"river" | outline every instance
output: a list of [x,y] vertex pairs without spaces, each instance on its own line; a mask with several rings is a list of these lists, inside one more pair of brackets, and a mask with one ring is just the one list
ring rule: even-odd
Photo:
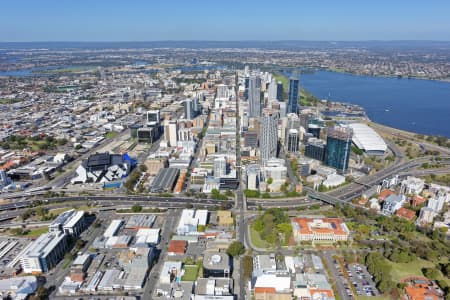
[[383,77],[362,76],[328,71],[317,71],[313,73],[300,75],[300,85],[321,99],[327,99],[335,101],[357,104],[365,108],[368,116],[372,121],[396,128],[424,134],[445,136],[450,138],[450,83],[429,80]]

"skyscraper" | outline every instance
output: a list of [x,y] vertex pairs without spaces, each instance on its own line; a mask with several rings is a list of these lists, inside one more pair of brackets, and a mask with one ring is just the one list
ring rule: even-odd
[[287,151],[290,152],[294,153],[298,151],[299,139],[299,134],[297,129],[291,129],[288,131],[287,142]]
[[351,150],[352,136],[352,131],[350,128],[342,127],[334,127],[329,129],[327,137],[326,156],[325,161],[326,165],[336,168],[341,174],[345,173],[348,167],[349,159]]
[[304,156],[309,157],[323,162],[325,158],[326,148],[324,141],[316,138],[309,138],[305,146],[305,151]]
[[269,109],[264,109],[261,119],[260,145],[261,162],[264,162],[273,157],[276,157],[277,153],[277,145],[278,139],[277,135],[278,129],[278,114],[276,111]]
[[291,77],[289,80],[288,100],[287,113],[297,113],[298,111],[298,106],[299,86],[299,80],[300,79]]
[[272,80],[269,84],[268,91],[268,101],[277,100],[277,83],[273,78]]
[[193,107],[193,101],[190,99],[186,99],[184,102],[184,109],[185,119],[192,120],[194,117],[195,119],[195,113]]
[[259,117],[261,114],[261,79],[257,76],[252,75],[249,79],[248,99],[249,109],[249,117]]
[[277,95],[276,97],[278,101],[283,101],[283,84],[280,80],[277,84]]

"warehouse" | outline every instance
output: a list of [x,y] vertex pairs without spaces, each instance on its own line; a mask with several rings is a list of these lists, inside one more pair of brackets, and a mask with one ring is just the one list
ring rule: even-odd
[[164,168],[159,171],[159,172],[156,176],[150,188],[150,191],[154,193],[165,192],[169,192],[173,189],[180,172],[180,170],[176,168]]

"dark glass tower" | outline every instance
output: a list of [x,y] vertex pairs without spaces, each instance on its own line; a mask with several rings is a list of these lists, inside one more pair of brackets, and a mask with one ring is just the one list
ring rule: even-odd
[[299,86],[299,79],[297,78],[290,78],[289,81],[288,98],[287,113],[297,113],[298,111],[298,106]]
[[334,127],[329,129],[327,137],[326,156],[325,161],[326,165],[336,168],[338,172],[344,174],[348,167],[349,159],[351,150],[352,136],[352,131],[350,128],[338,127]]

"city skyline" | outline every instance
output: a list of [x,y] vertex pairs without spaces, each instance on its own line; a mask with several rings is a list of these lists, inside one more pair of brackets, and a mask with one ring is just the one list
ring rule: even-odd
[[220,4],[201,1],[194,5],[180,1],[172,1],[168,3],[148,3],[137,1],[123,3],[116,1],[77,2],[63,1],[31,1],[22,0],[4,3],[0,20],[0,26],[5,29],[0,34],[0,42],[53,41],[150,41],[173,40],[218,40],[229,41],[252,40],[305,40],[324,41],[328,40],[343,41],[374,40],[450,40],[450,23],[446,14],[450,9],[450,4],[442,1],[435,1],[431,4],[420,1],[409,1],[407,5],[401,3],[382,1],[372,4],[350,1],[335,3],[331,1],[320,1],[316,3],[283,1],[276,4],[268,1],[250,1],[243,3],[233,1],[227,5],[234,8],[227,13]]

